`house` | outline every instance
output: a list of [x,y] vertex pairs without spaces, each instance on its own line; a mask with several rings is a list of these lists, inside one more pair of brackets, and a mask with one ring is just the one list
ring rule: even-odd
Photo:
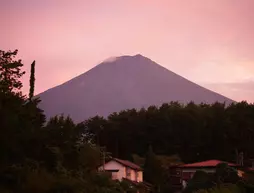
[[[210,160],[206,161],[200,162],[195,163],[179,165],[171,167],[169,172],[170,174],[170,179],[176,189],[180,189],[185,187],[188,181],[192,178],[196,171],[200,170],[204,171],[208,173],[215,173],[216,171],[216,166],[221,163],[226,163],[230,166],[237,169],[242,168],[239,165],[222,161],[218,160]],[[238,175],[240,176],[242,175],[240,170],[238,170]]]
[[141,167],[129,161],[125,160],[118,159],[116,158],[112,158],[111,160],[104,164],[104,166],[100,166],[99,169],[99,171],[104,171],[110,173],[113,180],[117,180],[121,181],[124,179],[135,182],[143,182],[143,172]]
[[112,179],[112,180],[127,181],[127,182],[133,184],[131,185],[138,188],[138,193],[141,188],[143,191],[144,192],[150,192],[151,188],[152,190],[152,185],[143,181],[143,171],[141,167],[127,160],[123,160],[115,158],[112,158],[112,159],[103,165],[98,168],[98,170],[102,172],[106,172],[110,174]]

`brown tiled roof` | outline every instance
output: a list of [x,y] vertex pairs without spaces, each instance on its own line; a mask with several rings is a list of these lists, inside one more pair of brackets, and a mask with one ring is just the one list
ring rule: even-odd
[[132,169],[141,171],[143,169],[141,167],[127,160],[123,160],[116,158],[114,158],[112,159],[119,163],[125,166],[132,168]]

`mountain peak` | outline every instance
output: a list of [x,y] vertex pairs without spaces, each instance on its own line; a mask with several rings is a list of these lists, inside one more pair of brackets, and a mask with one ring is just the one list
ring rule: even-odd
[[129,58],[136,59],[140,58],[138,59],[143,58],[148,59],[148,58],[140,54],[135,54],[137,55],[129,55],[117,56],[113,56],[108,58],[103,61],[103,63],[107,63],[114,62],[118,60]]
[[140,54],[130,56],[112,57],[104,61],[108,65],[98,65],[87,72],[61,85],[46,91],[39,95],[42,101],[40,106],[48,117],[61,114],[69,115],[76,121],[82,121],[88,118],[96,115],[103,116],[107,116],[111,113],[127,109],[135,108],[139,109],[143,107],[147,108],[152,105],[159,105],[173,101],[177,101],[184,104],[192,101],[197,104],[202,103],[226,102],[227,104],[233,101],[223,96],[202,87],[170,71]]
[[132,56],[138,58],[140,57],[147,58],[145,57],[144,56],[140,54],[135,54],[137,55]]

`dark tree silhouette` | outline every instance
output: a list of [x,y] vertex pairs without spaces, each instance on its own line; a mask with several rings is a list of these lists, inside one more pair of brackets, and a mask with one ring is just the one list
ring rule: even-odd
[[33,63],[31,65],[30,80],[30,84],[29,97],[30,102],[31,101],[34,95],[35,80],[35,61],[33,61]]

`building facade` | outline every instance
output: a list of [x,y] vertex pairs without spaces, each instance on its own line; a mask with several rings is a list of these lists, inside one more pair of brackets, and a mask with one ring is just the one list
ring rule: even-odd
[[99,169],[99,171],[104,171],[110,173],[113,180],[117,180],[121,181],[124,179],[126,179],[135,182],[143,182],[143,172],[140,166],[126,160],[116,159],[118,158],[113,158],[108,162],[103,165],[105,166],[100,166]]

